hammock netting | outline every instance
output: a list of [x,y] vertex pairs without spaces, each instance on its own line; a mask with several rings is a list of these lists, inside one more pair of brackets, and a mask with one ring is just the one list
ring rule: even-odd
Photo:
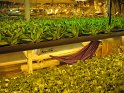
[[54,56],[50,55],[51,58],[58,60],[61,62],[63,62],[69,64],[73,64],[77,62],[78,60],[82,60],[83,61],[87,59],[92,58],[96,51],[100,43],[100,41],[91,41],[88,45],[84,46],[81,50],[76,53],[70,55],[64,56],[59,56],[61,57],[57,56]]

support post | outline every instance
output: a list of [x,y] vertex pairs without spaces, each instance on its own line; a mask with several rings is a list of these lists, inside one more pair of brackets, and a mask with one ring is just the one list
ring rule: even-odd
[[109,22],[108,24],[110,27],[111,23],[111,14],[112,4],[112,0],[109,0],[109,14],[108,12],[109,18]]
[[28,72],[29,74],[33,74],[33,69],[32,65],[33,67],[32,62],[32,50],[28,50],[27,52],[27,56],[28,60],[27,59],[28,67]]
[[25,4],[24,2],[25,8],[25,17],[26,21],[30,21],[30,0],[25,0]]

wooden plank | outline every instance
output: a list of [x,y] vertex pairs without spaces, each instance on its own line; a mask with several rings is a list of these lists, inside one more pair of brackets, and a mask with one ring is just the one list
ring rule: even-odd
[[24,52],[14,52],[14,53],[0,54],[0,66],[11,65],[15,64],[26,63],[27,61],[27,59],[23,53]]
[[[81,44],[83,43],[75,43],[73,44],[63,45],[51,47],[45,48],[40,49],[42,50],[37,50],[37,53],[39,56],[32,55],[35,57],[32,57],[32,60],[35,61],[39,60],[42,61],[46,59],[50,59],[51,58],[50,55],[57,56],[65,56],[71,54],[72,54],[78,51],[84,47],[85,43]],[[51,50],[53,51],[50,51]]]
[[[43,62],[37,63],[33,63],[32,65],[32,69],[35,70],[43,68],[52,67],[59,65],[61,63],[57,60],[51,59],[49,60],[47,60]],[[26,73],[29,69],[27,64],[23,64],[25,65],[21,65],[21,69],[22,71],[26,71]]]
[[27,63],[28,65],[28,73],[31,74],[33,73],[32,60],[32,50],[28,50],[30,51],[27,51],[27,55],[28,59]]
[[0,66],[0,73],[12,71],[17,71],[18,70],[19,72],[20,68],[20,66],[23,64],[13,64],[15,65],[10,65]]

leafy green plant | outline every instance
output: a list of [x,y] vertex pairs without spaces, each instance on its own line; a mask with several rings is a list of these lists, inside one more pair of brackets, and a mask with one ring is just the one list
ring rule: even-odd
[[26,41],[37,42],[43,41],[44,30],[43,27],[37,26],[39,25],[33,24],[32,26],[30,23],[28,28],[26,25],[25,29],[26,28],[24,33],[21,38],[22,38],[22,41]]
[[66,25],[57,25],[56,29],[55,30],[55,34],[54,32],[53,37],[54,39],[52,40],[56,40],[55,39],[57,40],[63,38],[66,33]]
[[78,37],[79,33],[79,28],[78,24],[72,24],[72,31],[73,37]]
[[3,35],[5,41],[9,43],[7,44],[13,45],[19,43],[20,36],[23,34],[21,30],[21,25],[19,24],[14,24],[13,22],[12,27],[10,24],[6,25],[6,27],[1,30],[4,30],[0,33]]
[[106,33],[110,33],[112,28],[114,28],[110,25],[106,24]]
[[30,22],[26,22],[26,21],[19,19],[21,20],[9,20],[1,21],[0,24],[0,40],[7,42],[13,45],[18,43],[33,42],[40,42],[46,40],[57,40],[63,38],[70,38],[75,37],[82,36],[87,34],[94,35],[98,34],[102,32],[103,33],[109,33],[113,30],[115,29],[117,30],[124,29],[124,19],[122,18],[112,18],[112,25],[110,26],[108,26],[108,19],[106,18],[82,18],[76,19],[72,18],[68,19],[70,18],[66,19],[45,19],[41,20],[39,19],[31,20]]
[[76,63],[72,65],[68,65],[68,64],[53,68],[49,68],[35,71],[34,74],[30,75],[26,75],[22,74],[17,76],[18,77],[6,78],[0,79],[0,92],[2,93],[6,92],[7,93],[11,93],[15,92],[20,93],[40,93],[38,92],[47,93],[92,93],[103,93],[101,92],[108,93],[119,93],[124,92],[124,79],[123,81],[124,75],[124,68],[123,63],[124,59],[124,55],[123,53],[121,54],[114,54],[99,58],[95,57],[91,59],[84,61],[79,61]]

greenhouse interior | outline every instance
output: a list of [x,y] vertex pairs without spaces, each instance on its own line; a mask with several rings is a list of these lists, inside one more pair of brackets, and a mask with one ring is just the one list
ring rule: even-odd
[[0,0],[0,93],[124,93],[124,0]]

